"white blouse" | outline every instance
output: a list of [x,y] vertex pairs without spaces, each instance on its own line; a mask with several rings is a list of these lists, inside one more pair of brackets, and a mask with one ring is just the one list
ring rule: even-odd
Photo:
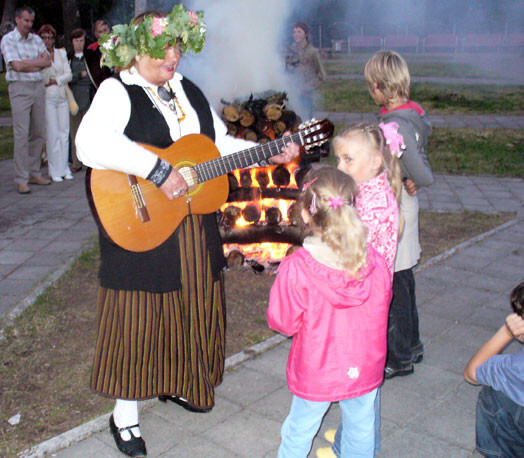
[[[90,107],[83,119],[76,136],[77,157],[86,165],[96,169],[109,169],[135,175],[145,179],[156,165],[157,155],[144,148],[124,135],[124,131],[130,119],[131,105],[127,91],[116,78],[108,78],[102,82]],[[188,134],[200,132],[199,120],[196,112],[190,104],[181,84],[182,76],[177,72],[168,83],[176,95],[181,108],[185,115],[185,119],[179,121],[180,109],[176,115],[169,107],[150,92],[149,87],[156,93],[157,87],[147,81],[134,68],[120,72],[120,77],[126,85],[137,85],[143,87],[153,103],[164,117],[169,127],[171,138],[175,141]],[[225,125],[213,108],[211,108],[215,133],[215,143],[222,156],[254,146],[255,143],[229,136]]]
[[48,83],[50,79],[55,79],[57,84],[46,87],[46,98],[61,98],[66,99],[65,85],[72,80],[72,73],[70,68],[65,50],[55,48],[52,65],[42,70],[42,77],[44,84]]

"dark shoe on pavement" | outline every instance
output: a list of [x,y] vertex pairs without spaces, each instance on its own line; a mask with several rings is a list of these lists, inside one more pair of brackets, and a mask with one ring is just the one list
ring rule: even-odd
[[199,408],[191,405],[186,401],[180,397],[167,395],[161,395],[157,398],[162,402],[171,401],[181,406],[185,409],[191,412],[198,413],[206,413],[212,410],[209,408]]
[[43,177],[41,176],[37,176],[39,177],[31,177],[28,182],[29,184],[42,185],[49,185],[51,184],[51,180]]
[[397,376],[406,376],[412,374],[414,371],[413,363],[400,369],[395,369],[388,366],[386,366],[384,373],[384,377],[385,379],[389,379],[393,378]]
[[27,194],[31,192],[31,191],[29,187],[26,183],[20,183],[22,184],[18,184],[17,189],[18,193],[23,194]]
[[82,166],[75,166],[77,167],[72,166],[71,168],[70,166],[70,169],[72,173],[76,173],[82,170]]
[[[143,457],[147,456],[146,446],[144,440],[140,437],[135,437],[131,429],[139,426],[138,424],[119,429],[114,422],[113,414],[110,416],[109,422],[110,430],[113,436],[118,449],[127,456],[134,457]],[[127,440],[122,439],[121,432],[129,431],[132,439],[125,441]]]
[[423,359],[423,353],[419,353],[421,354],[414,355],[413,363],[416,364],[420,363]]

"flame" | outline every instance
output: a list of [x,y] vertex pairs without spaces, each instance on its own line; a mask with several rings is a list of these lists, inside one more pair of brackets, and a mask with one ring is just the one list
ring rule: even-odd
[[[240,251],[247,259],[256,259],[259,263],[268,262],[280,262],[285,256],[287,251],[291,245],[287,243],[276,243],[264,242],[266,243],[242,244],[238,244],[232,243],[223,245],[225,255],[227,256],[231,251],[236,250]],[[266,224],[266,210],[272,207],[277,207],[280,211],[282,215],[282,224],[290,224],[288,213],[289,207],[296,201],[285,199],[264,198],[260,197],[257,201],[231,202],[225,204],[219,209],[223,212],[228,207],[233,205],[243,210],[249,205],[256,205],[260,211],[260,218],[258,224]],[[277,167],[276,165],[263,168],[257,168],[237,170],[233,171],[235,177],[240,184],[240,177],[242,173],[249,172],[252,180],[251,187],[256,188],[261,187],[256,178],[256,173],[262,170],[268,174],[269,183],[265,188],[277,188],[272,179],[272,171]],[[285,166],[290,173],[290,184],[285,188],[291,188],[298,189],[294,173],[298,166],[298,162],[291,162]],[[235,227],[245,227],[254,224],[246,221],[242,215],[235,223]]]

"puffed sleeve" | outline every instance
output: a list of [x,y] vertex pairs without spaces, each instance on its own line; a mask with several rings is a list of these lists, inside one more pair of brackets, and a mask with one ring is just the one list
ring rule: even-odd
[[296,334],[302,327],[303,317],[306,307],[306,298],[301,287],[303,283],[304,274],[300,270],[295,257],[291,257],[283,260],[279,268],[279,272],[271,289],[267,316],[268,326],[272,329],[285,335],[292,336]]
[[127,92],[121,83],[114,78],[109,78],[101,84],[91,105],[80,124],[75,141],[77,148],[77,153],[81,161],[88,166],[97,169],[108,169],[138,176],[146,179],[157,163],[158,156],[129,139],[124,133],[131,114],[131,104]]

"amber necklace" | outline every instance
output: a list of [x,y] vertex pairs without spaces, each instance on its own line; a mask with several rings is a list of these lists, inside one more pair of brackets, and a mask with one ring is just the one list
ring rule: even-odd
[[156,93],[151,87],[148,87],[149,92],[153,95],[153,97],[159,100],[170,108],[172,112],[176,114],[179,122],[185,121],[186,115],[180,104],[176,95],[168,83],[167,82],[168,88],[167,90],[164,86],[159,86]]

